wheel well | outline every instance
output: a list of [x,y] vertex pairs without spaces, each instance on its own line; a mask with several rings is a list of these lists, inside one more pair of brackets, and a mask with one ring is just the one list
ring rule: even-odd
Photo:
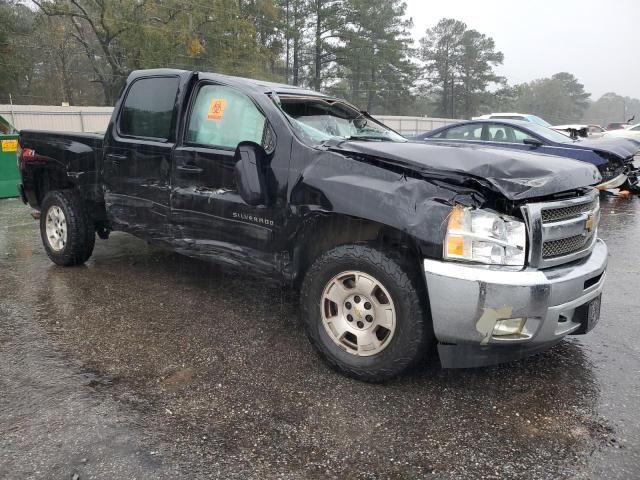
[[84,195],[82,189],[67,176],[65,171],[61,169],[44,168],[35,173],[34,178],[35,191],[38,209],[40,209],[45,198],[48,193],[55,190],[75,190],[81,197],[90,219],[95,224],[101,238],[107,238],[110,229],[107,222],[105,207],[103,203],[96,202],[95,200]]
[[395,255],[404,259],[415,259],[419,257],[417,247],[413,238],[400,230],[372,221],[347,216],[327,215],[305,220],[305,228],[297,237],[295,249],[293,253],[295,285],[299,285],[302,281],[306,272],[317,258],[325,252],[340,245],[359,243],[367,243],[378,248],[392,250]]
[[64,171],[57,169],[41,169],[35,176],[36,180],[35,184],[36,188],[36,196],[39,206],[41,206],[44,199],[48,192],[55,190],[69,189],[74,188],[74,184],[69,179]]

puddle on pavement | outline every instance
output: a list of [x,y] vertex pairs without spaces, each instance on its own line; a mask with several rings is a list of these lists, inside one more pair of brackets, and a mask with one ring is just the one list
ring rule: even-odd
[[[53,266],[41,250],[35,226],[0,227],[0,255],[2,306],[0,325],[0,358],[47,381],[37,385],[37,399],[29,403],[31,411],[54,408],[66,386],[95,408],[94,394],[103,394],[117,402],[124,411],[93,412],[97,415],[125,415],[131,409],[140,425],[135,429],[158,438],[172,437],[173,448],[166,447],[165,455],[181,455],[188,463],[206,461],[225,472],[249,477],[258,471],[263,478],[287,471],[294,476],[356,477],[362,472],[381,471],[387,476],[419,476],[429,472],[472,475],[486,472],[485,465],[495,465],[497,476],[589,476],[589,454],[602,451],[606,456],[618,434],[602,416],[602,389],[612,387],[602,379],[611,372],[602,365],[602,355],[615,356],[615,352],[572,337],[549,352],[517,363],[476,370],[442,370],[437,366],[424,366],[386,385],[372,385],[351,381],[326,368],[312,351],[298,323],[295,296],[258,280],[223,272],[208,264],[152,248],[136,238],[115,234],[109,242],[98,241],[94,256],[85,267],[66,269]],[[606,236],[612,251],[627,251],[640,228],[638,199],[604,199],[601,233]],[[27,213],[25,208],[0,202],[0,218],[14,223]],[[20,405],[18,384],[4,404]],[[605,298],[604,314],[614,302]],[[626,262],[615,263],[612,274]],[[626,383],[613,387],[629,389]]]

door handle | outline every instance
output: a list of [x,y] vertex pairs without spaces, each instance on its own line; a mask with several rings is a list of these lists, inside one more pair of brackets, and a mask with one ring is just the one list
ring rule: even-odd
[[203,172],[203,168],[197,166],[192,164],[186,164],[188,165],[183,165],[176,167],[179,172],[186,174],[199,174]]

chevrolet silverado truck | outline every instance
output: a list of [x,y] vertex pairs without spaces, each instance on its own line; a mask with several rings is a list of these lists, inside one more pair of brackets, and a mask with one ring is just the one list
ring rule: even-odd
[[20,194],[24,202],[40,212],[40,231],[45,251],[56,265],[80,265],[91,257],[96,235],[105,240],[113,230],[126,232],[184,254],[231,267],[230,273],[247,272],[278,281],[299,293],[301,318],[311,343],[329,364],[350,376],[367,381],[383,381],[401,373],[436,347],[443,367],[475,367],[513,360],[547,349],[571,334],[585,334],[597,323],[608,255],[606,245],[598,237],[599,195],[592,186],[602,179],[594,165],[537,154],[476,146],[441,146],[409,141],[345,101],[301,88],[209,73],[156,69],[131,73],[104,136],[22,130],[19,141]]

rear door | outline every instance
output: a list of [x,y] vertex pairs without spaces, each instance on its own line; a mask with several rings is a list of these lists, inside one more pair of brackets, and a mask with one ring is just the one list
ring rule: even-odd
[[136,78],[130,82],[116,109],[116,114],[105,139],[104,158],[104,174],[105,196],[108,217],[114,228],[152,239],[165,240],[170,234],[169,222],[171,158],[175,140],[181,94],[192,74],[185,72],[161,74]]
[[239,194],[234,179],[234,156],[237,145],[243,141],[252,141],[259,144],[264,144],[269,124],[264,114],[249,96],[233,87],[208,81],[201,82],[194,91],[190,112],[187,117],[184,138],[175,150],[174,155],[172,179],[172,221],[176,229],[175,240],[178,250],[188,254],[213,257],[217,260],[237,265],[249,262],[254,268],[268,270],[275,268],[274,231],[279,223],[277,219],[284,211],[283,207],[252,206],[245,203]]

